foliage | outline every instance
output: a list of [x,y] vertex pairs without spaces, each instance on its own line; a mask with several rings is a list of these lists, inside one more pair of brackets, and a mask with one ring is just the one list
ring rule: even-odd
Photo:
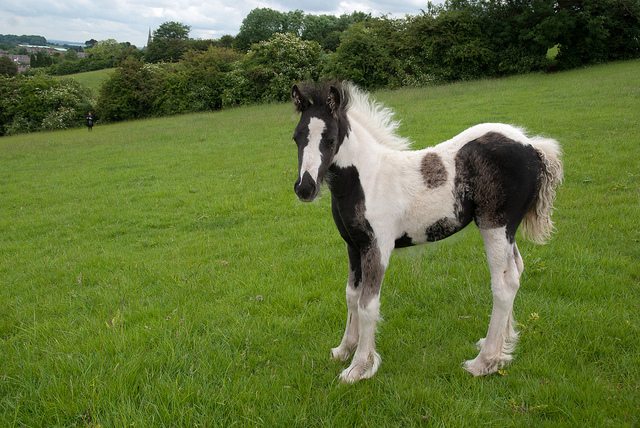
[[75,81],[68,79],[58,80],[44,75],[26,76],[19,76],[12,78],[0,78],[0,135],[21,133],[52,129],[62,129],[74,127],[81,125],[84,114],[92,108],[91,93]]
[[173,21],[169,21],[161,24],[153,33],[153,39],[168,39],[187,40],[191,27],[185,24],[179,22]]
[[141,61],[133,58],[127,58],[111,75],[103,84],[101,88],[96,109],[99,117],[106,121],[115,121],[148,117],[153,115],[153,106],[154,94],[162,89],[163,78],[160,66],[146,65]]
[[192,51],[186,53],[180,67],[184,70],[184,76],[188,83],[188,91],[186,95],[189,100],[189,111],[196,111],[220,109],[223,103],[222,96],[226,86],[225,75],[233,70],[234,66],[243,57],[238,52],[229,48],[210,46],[207,51],[201,52]]
[[190,26],[173,21],[169,21],[160,25],[158,29],[154,31],[152,40],[146,48],[145,56],[145,60],[152,63],[163,62],[175,62],[181,59],[182,55],[189,49],[189,43],[188,35],[190,30]]
[[317,80],[323,67],[324,58],[321,46],[317,42],[305,41],[290,33],[277,33],[269,40],[255,44],[247,54],[241,65],[243,72],[253,91],[253,95],[249,101],[287,101],[290,96],[290,89],[293,83],[303,80]]
[[4,34],[0,34],[0,45],[17,46],[15,45],[21,44],[38,45],[42,46],[47,44],[47,41],[45,37],[37,35],[20,35]]
[[342,34],[339,45],[335,53],[331,56],[327,71],[329,75],[342,79],[348,79],[365,88],[396,87],[401,83],[403,77],[398,74],[400,70],[400,63],[397,53],[397,41],[399,37],[399,32],[394,21],[384,18],[380,18],[358,23],[352,25]]
[[557,60],[559,68],[571,68],[585,64],[621,59],[634,58],[640,56],[640,2],[629,0],[565,0],[558,2],[557,11],[554,17],[558,30],[557,41],[560,47]]
[[132,59],[126,61],[106,80],[101,89],[97,109],[99,116],[105,121],[114,121],[205,110],[220,109],[223,104],[222,98],[225,87],[225,74],[233,70],[233,64],[240,59],[240,54],[230,49],[211,46],[205,51],[190,51],[185,54],[182,62],[175,64],[145,64],[140,61]]
[[249,12],[241,24],[240,30],[235,39],[235,48],[243,52],[247,51],[252,45],[264,41],[271,39],[275,34],[289,32],[300,36],[302,30],[303,12],[299,10],[288,12],[281,12],[267,8],[256,8]]
[[[135,46],[127,42],[120,43],[113,39],[107,39],[96,43],[91,47],[85,50],[87,58],[78,58],[74,51],[68,51],[63,58],[58,60],[49,59],[55,63],[46,69],[48,73],[54,75],[65,75],[83,72],[92,71],[115,67],[125,59],[130,57],[135,58],[141,58],[142,54]],[[38,60],[38,66],[43,61],[45,65],[47,61],[47,54],[38,53],[37,56],[42,58]]]
[[8,57],[4,56],[0,56],[0,76],[9,76],[7,77],[15,76],[18,72],[18,66]]
[[247,51],[253,44],[269,40],[277,33],[291,33],[305,40],[316,41],[326,50],[335,51],[339,43],[340,34],[353,24],[371,19],[371,15],[360,12],[354,12],[349,15],[345,14],[338,17],[331,15],[319,15],[305,14],[300,10],[281,12],[267,8],[258,8],[252,10],[243,21],[240,31],[235,40],[235,47],[242,52]]
[[372,15],[359,12],[354,12],[350,15],[344,14],[339,17],[331,15],[316,15],[308,14],[304,16],[303,29],[301,36],[304,40],[309,40],[318,42],[326,51],[336,51],[340,43],[340,36],[345,31],[353,24],[370,20]]
[[[161,24],[143,55],[146,66],[141,62],[142,52],[128,43],[119,43],[114,40],[87,43],[88,58],[78,59],[72,51],[65,56],[32,55],[33,68],[46,66],[49,73],[58,75],[121,66],[102,89],[99,100],[102,119],[112,121],[169,114],[218,109],[228,106],[267,101],[283,101],[288,99],[290,85],[295,81],[328,77],[351,80],[365,88],[392,88],[402,86],[419,86],[437,83],[570,68],[589,63],[640,57],[640,3],[633,0],[562,0],[555,2],[544,0],[448,0],[441,4],[429,3],[420,15],[396,19],[385,17],[376,18],[360,12],[339,16],[305,14],[299,10],[284,12],[266,8],[256,8],[245,17],[238,37],[224,36],[218,40],[189,40],[190,26],[172,21]],[[27,119],[16,116],[14,129],[31,129]],[[551,48],[557,54],[547,55]],[[66,116],[60,112],[55,118]]]

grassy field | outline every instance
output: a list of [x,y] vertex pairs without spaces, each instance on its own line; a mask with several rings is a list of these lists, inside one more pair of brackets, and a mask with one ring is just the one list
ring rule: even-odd
[[299,203],[293,194],[297,157],[291,137],[297,118],[290,105],[271,105],[94,127],[91,134],[84,129],[0,138],[0,426],[140,426],[512,426],[639,426],[640,414],[640,60],[547,75],[536,75],[376,93],[376,97],[395,109],[403,124],[400,130],[420,147],[437,143],[480,121],[505,121],[557,138],[564,147],[566,181],[559,191],[555,219],[558,231],[549,245],[537,246],[519,241],[526,267],[514,312],[522,334],[515,361],[499,375],[473,379],[459,365],[476,354],[474,342],[486,333],[491,301],[488,271],[479,234],[473,226],[442,243],[394,252],[383,288],[378,347],[384,362],[375,378],[346,387],[336,377],[346,365],[328,360],[329,349],[341,340],[345,315],[346,250],[330,218],[328,193],[312,204]]
[[90,89],[96,98],[99,92],[102,83],[110,76],[114,69],[104,69],[101,70],[86,72],[63,76],[59,76],[59,78],[70,78],[76,80],[84,86]]

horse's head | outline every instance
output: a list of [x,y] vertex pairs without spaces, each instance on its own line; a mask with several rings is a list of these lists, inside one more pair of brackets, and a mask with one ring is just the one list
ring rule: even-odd
[[295,84],[292,89],[292,98],[297,111],[301,113],[301,118],[294,132],[293,138],[298,148],[298,162],[299,174],[294,186],[295,192],[300,200],[308,202],[314,200],[318,194],[322,182],[346,133],[347,124],[344,115],[344,97],[340,89],[330,85],[327,90],[320,87],[311,87],[304,93]]

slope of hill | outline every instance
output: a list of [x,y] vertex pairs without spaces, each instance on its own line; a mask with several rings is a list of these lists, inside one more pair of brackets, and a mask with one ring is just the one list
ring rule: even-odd
[[106,69],[86,72],[62,76],[56,76],[56,78],[70,78],[76,80],[84,86],[90,89],[95,96],[97,96],[99,92],[100,88],[102,84],[109,76],[113,72],[113,68],[109,69]]

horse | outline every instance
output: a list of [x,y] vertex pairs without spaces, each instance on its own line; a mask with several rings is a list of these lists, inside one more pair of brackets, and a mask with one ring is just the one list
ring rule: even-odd
[[486,337],[477,342],[478,356],[463,363],[463,368],[476,377],[495,373],[510,362],[518,338],[512,309],[524,267],[515,239],[516,231],[521,223],[523,236],[536,243],[546,243],[554,229],[551,217],[557,187],[563,179],[561,149],[557,141],[540,136],[528,137],[523,129],[508,124],[485,123],[474,126],[440,144],[420,150],[412,150],[410,141],[397,134],[398,123],[392,110],[373,100],[368,94],[350,82],[308,82],[292,86],[291,97],[300,118],[293,135],[298,151],[298,176],[293,188],[300,201],[311,202],[317,197],[322,183],[326,182],[331,194],[331,211],[338,230],[347,247],[349,270],[346,291],[347,318],[345,331],[339,345],[331,350],[331,358],[345,362],[353,355],[350,365],[340,373],[340,380],[349,383],[373,377],[382,362],[375,346],[375,334],[380,312],[380,292],[383,279],[393,249],[442,240],[461,230],[473,220],[481,232],[490,270],[493,305]]

